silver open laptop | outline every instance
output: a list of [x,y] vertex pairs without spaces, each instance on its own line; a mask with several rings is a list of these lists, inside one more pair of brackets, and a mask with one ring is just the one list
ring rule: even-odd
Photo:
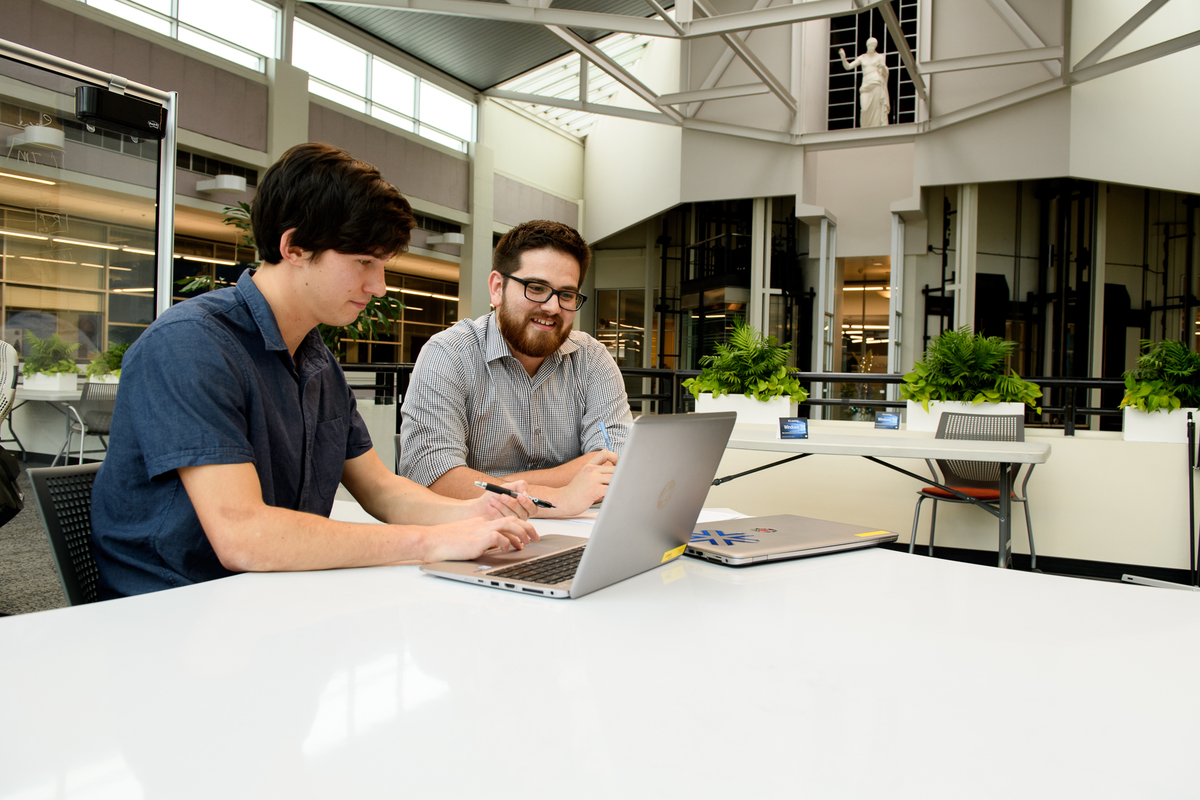
[[543,597],[576,598],[625,579],[681,556],[692,532],[736,420],[735,412],[706,414],[678,414],[640,417],[633,425],[589,538],[551,534],[517,552],[487,554],[474,561],[449,561],[422,565],[422,570],[441,577]]
[[862,548],[897,540],[897,533],[881,529],[791,515],[762,516],[712,522],[697,526],[686,549],[688,555],[725,565],[742,566],[754,563],[790,559]]

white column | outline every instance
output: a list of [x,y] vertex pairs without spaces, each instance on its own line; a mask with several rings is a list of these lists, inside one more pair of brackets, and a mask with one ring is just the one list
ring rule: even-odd
[[[903,371],[899,362],[900,358],[902,326],[904,256],[905,242],[905,221],[899,213],[892,213],[891,255],[890,278],[889,285],[890,291],[888,317],[888,331],[889,341],[887,351],[888,371],[894,373]],[[889,383],[886,388],[888,400],[898,400],[899,385]]]
[[492,225],[494,214],[494,150],[480,143],[468,143],[468,153],[470,160],[470,181],[469,204],[471,223],[466,229],[466,239],[462,252],[459,271],[459,300],[458,307],[460,319],[473,318],[486,314],[490,306],[490,300],[487,281],[491,271],[492,247]]
[[750,306],[747,322],[761,332],[767,331],[765,292],[765,243],[767,226],[766,222],[768,201],[763,198],[755,198],[753,202],[751,240]]
[[978,218],[978,184],[964,184],[959,186],[958,195],[955,244],[954,325],[956,329],[965,326],[974,329]]
[[[1103,366],[1104,288],[1106,277],[1106,228],[1107,206],[1107,183],[1098,182],[1096,188],[1093,225],[1093,247],[1091,271],[1089,276],[1091,287],[1091,310],[1090,333],[1091,370],[1089,374],[1093,376],[1103,376]],[[1100,390],[1091,390],[1089,404],[1094,407],[1098,407],[1100,403]]]

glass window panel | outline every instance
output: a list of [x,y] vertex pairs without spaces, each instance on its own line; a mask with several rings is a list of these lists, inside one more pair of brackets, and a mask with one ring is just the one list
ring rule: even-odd
[[422,122],[433,126],[462,140],[471,140],[473,132],[473,104],[430,83],[422,81],[420,85],[420,96],[419,117]]
[[[171,0],[139,0],[135,3],[128,3],[128,5],[145,7],[151,10],[170,17],[172,10],[172,4]],[[89,4],[95,5],[95,3],[89,0]]]
[[244,52],[224,43],[203,34],[180,27],[178,33],[178,39],[182,42],[189,44],[214,55],[257,71],[263,71],[262,58]]
[[[297,20],[294,25],[293,64],[327,83],[359,96],[366,97],[367,54],[324,32]],[[330,97],[339,103],[343,100]],[[320,92],[315,93],[328,97]]]
[[426,138],[462,152],[466,152],[466,144],[459,140],[444,134],[425,125],[421,125],[419,131],[419,135]]
[[[253,0],[178,0],[178,20],[265,56],[275,56],[277,10]],[[184,30],[180,30],[180,39],[184,40]]]
[[403,130],[411,132],[415,132],[415,125],[413,121],[378,106],[372,106],[371,115],[375,118],[388,123]]
[[310,93],[315,94],[356,110],[365,113],[367,102],[362,99],[324,84],[318,81],[310,79],[309,86]]
[[117,0],[89,0],[89,5],[107,12],[138,25],[150,29],[167,36],[171,35],[171,22]]
[[380,59],[374,58],[372,68],[372,83],[371,98],[373,102],[386,106],[390,109],[410,117],[414,116],[414,104],[417,78]]

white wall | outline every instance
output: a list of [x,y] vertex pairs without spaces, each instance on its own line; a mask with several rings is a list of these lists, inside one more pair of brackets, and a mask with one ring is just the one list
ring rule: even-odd
[[[1200,126],[1200,50],[1193,48],[1073,87],[1071,91],[1070,154],[1069,171],[1073,176],[1195,193],[1200,193],[1200,149],[1196,145],[1196,133]],[[1167,4],[1160,14],[1173,7],[1189,9],[1195,19],[1185,31],[1200,28],[1200,4]]]
[[681,195],[684,202],[771,196],[796,195],[803,181],[804,162],[801,149],[793,146],[685,129],[682,136],[681,157],[682,161]]
[[583,198],[584,145],[582,140],[541,124],[502,104],[488,99],[482,105],[481,131],[484,144],[494,150],[496,171],[517,178],[525,183],[566,198],[577,200]]
[[891,255],[891,203],[913,197],[913,144],[890,145],[810,152],[804,159],[804,202],[828,209],[838,219],[837,252],[838,257]]

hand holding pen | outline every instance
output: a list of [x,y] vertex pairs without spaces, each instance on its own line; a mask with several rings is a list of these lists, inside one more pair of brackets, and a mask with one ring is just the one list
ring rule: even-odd
[[516,498],[523,496],[527,498],[536,506],[540,508],[551,509],[557,508],[556,506],[546,501],[493,484],[481,481],[475,481],[473,484],[487,491]]

